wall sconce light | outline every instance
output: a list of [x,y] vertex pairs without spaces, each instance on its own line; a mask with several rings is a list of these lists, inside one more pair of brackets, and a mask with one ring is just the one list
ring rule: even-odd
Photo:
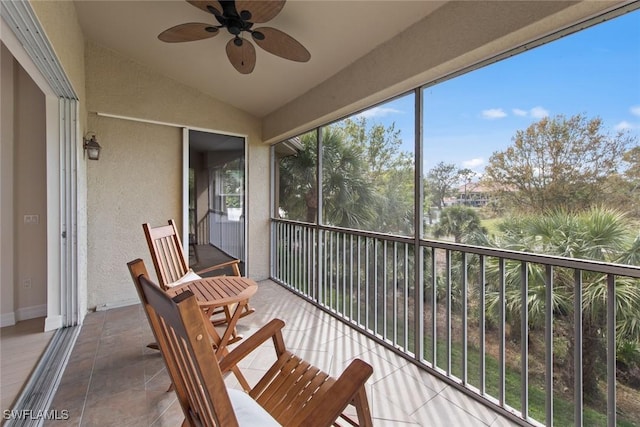
[[[100,153],[101,149],[100,145],[96,139],[96,135],[93,133],[87,133],[83,139],[83,147],[87,155],[90,160],[99,160]],[[90,134],[91,138],[88,138]]]

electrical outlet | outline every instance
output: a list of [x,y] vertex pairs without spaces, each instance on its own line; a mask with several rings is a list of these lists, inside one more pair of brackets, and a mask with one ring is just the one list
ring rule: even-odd
[[35,214],[33,215],[24,215],[24,223],[27,224],[39,224],[39,215]]
[[27,289],[30,289],[32,286],[32,281],[31,279],[27,279],[23,281],[23,287]]

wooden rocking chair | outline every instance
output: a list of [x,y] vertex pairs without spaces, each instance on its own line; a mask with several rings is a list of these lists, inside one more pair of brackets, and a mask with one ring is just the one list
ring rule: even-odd
[[[147,223],[142,225],[160,286],[165,290],[173,286],[192,280],[200,279],[201,275],[213,271],[226,269],[232,272],[232,276],[240,276],[239,263],[240,261],[236,259],[202,269],[196,272],[189,268],[183,249],[181,240],[174,219],[169,219],[168,225],[152,227]],[[233,307],[226,306],[220,311],[213,313],[214,315],[223,313],[225,317],[212,319],[214,325],[226,323],[230,320]],[[248,305],[241,315],[243,317],[255,311]],[[241,339],[234,337],[231,342]]]
[[[359,359],[353,360],[338,379],[333,378],[286,350],[281,331],[284,326],[284,321],[274,319],[219,360],[216,357],[209,338],[206,322],[193,294],[186,292],[172,299],[148,278],[143,262],[138,259],[128,264],[132,276],[154,334],[158,342],[185,418],[183,425],[198,426],[228,426],[249,425],[265,427],[275,425],[325,427],[345,422],[349,425],[373,426],[364,385],[372,373],[372,367]],[[277,360],[253,388],[243,384],[244,391],[226,388],[223,377],[225,373],[238,370],[237,363],[269,339],[273,340]],[[343,412],[350,404],[355,406],[357,421]]]

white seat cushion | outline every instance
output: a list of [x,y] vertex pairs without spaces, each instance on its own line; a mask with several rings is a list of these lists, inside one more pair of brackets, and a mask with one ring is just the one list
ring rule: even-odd
[[202,277],[197,274],[191,269],[189,269],[185,275],[184,275],[177,280],[173,282],[167,284],[167,287],[172,287],[191,281],[201,279]]
[[246,393],[240,390],[228,388],[227,391],[237,419],[240,427],[263,427],[280,426],[280,424],[262,407]]

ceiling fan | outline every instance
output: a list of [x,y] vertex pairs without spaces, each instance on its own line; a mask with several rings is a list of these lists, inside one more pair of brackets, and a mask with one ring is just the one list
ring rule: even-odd
[[229,60],[236,70],[244,75],[252,72],[255,66],[256,54],[255,48],[245,35],[250,34],[255,43],[266,51],[283,58],[299,62],[307,62],[310,58],[310,53],[304,46],[292,37],[276,28],[268,27],[254,28],[254,24],[264,23],[274,18],[283,8],[286,0],[229,1],[221,0],[185,0],[190,4],[212,15],[217,19],[218,25],[213,25],[205,23],[186,23],[175,26],[164,31],[157,36],[160,40],[169,43],[183,42],[199,40],[210,38],[219,34],[224,27],[234,37],[226,44],[226,52]]

